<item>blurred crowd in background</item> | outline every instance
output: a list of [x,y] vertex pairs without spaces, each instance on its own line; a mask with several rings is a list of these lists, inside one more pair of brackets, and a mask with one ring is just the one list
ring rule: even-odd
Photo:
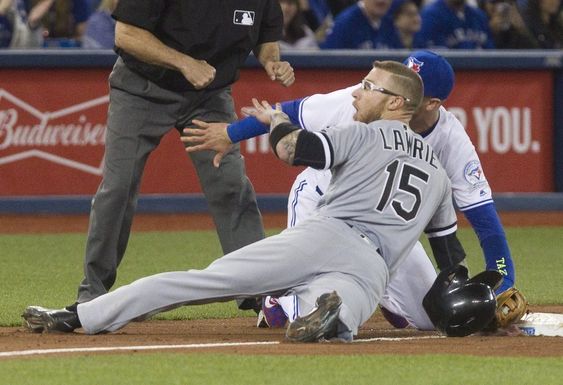
[[[281,44],[282,50],[295,49],[401,49],[425,48],[470,49],[563,49],[563,0],[288,0],[279,0],[284,15],[284,36]],[[113,49],[114,35],[115,22],[110,15],[119,0],[0,0],[0,48],[28,49],[35,48],[58,48]]]

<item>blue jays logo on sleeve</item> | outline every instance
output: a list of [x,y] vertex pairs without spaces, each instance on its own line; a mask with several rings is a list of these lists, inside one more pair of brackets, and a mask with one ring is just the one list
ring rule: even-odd
[[484,179],[484,175],[479,161],[473,160],[466,164],[464,171],[464,176],[467,182],[469,182],[475,189],[479,188],[485,184],[486,184],[486,180]]
[[421,69],[421,68],[424,64],[425,63],[421,61],[416,58],[411,56],[407,60],[407,67],[413,70],[414,72],[419,73]]
[[234,10],[233,23],[236,25],[252,26],[254,23],[255,17],[255,13],[254,11],[242,10]]

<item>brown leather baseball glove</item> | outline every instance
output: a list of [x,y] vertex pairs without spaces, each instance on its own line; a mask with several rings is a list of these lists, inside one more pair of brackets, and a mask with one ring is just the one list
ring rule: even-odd
[[517,289],[513,287],[503,292],[497,296],[497,308],[494,321],[493,322],[495,328],[505,328],[518,322],[528,311],[528,302],[522,293]]

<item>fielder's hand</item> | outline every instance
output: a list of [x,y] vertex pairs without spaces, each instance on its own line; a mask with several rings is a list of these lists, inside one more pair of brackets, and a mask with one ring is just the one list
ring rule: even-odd
[[528,311],[528,302],[522,293],[516,288],[512,287],[497,296],[497,308],[494,321],[497,328],[505,328],[518,322]]
[[275,110],[268,102],[264,100],[261,103],[255,98],[252,99],[253,107],[242,107],[241,112],[246,116],[253,116],[262,123],[274,127],[281,123],[290,122],[289,117],[282,110],[280,103],[276,103]]
[[196,127],[188,127],[183,130],[184,136],[181,137],[181,141],[187,144],[186,149],[188,153],[197,151],[210,150],[217,152],[213,159],[213,164],[215,167],[219,167],[222,159],[232,148],[232,143],[227,132],[228,123],[209,123],[194,119],[192,122]]
[[509,336],[524,335],[516,325],[520,320],[528,311],[528,302],[520,291],[513,287],[503,292],[497,296],[497,308],[495,314],[495,316],[491,322],[479,335],[492,336]]

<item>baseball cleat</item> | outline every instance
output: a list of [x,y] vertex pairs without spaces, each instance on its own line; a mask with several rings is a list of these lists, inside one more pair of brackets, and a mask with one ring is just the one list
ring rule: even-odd
[[258,315],[261,309],[261,298],[259,297],[253,297],[251,298],[246,298],[237,300],[237,305],[240,310],[254,310]]
[[336,292],[336,290],[331,293],[326,293],[321,295],[317,300],[317,308],[307,315],[302,317],[298,317],[292,322],[289,325],[286,332],[286,339],[293,342],[316,342],[334,337],[336,330],[338,318],[342,301]]
[[42,333],[44,330],[44,325],[41,319],[40,314],[46,312],[50,310],[42,307],[36,306],[28,306],[22,315],[24,319],[24,326],[30,331],[34,333]]
[[269,325],[268,325],[263,312],[264,311],[260,310],[257,316],[257,321],[256,326],[259,328],[269,328]]
[[57,310],[53,309],[48,309],[37,306],[28,306],[22,315],[26,327],[31,331],[35,333],[48,332],[71,332],[80,327],[81,327],[78,315],[74,312],[69,311],[65,309],[61,309]]

